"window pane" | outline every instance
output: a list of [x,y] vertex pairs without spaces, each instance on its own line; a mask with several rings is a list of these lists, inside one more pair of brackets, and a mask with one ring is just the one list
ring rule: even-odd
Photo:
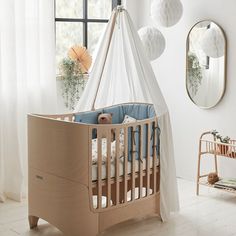
[[104,19],[109,19],[111,14],[112,6],[112,0],[88,0],[88,18],[93,19],[99,19],[97,18]]
[[99,38],[102,34],[107,24],[105,23],[89,23],[88,26],[88,49],[91,55],[93,55],[94,50],[96,47],[99,40]]
[[56,0],[56,17],[59,18],[83,18],[83,0]]
[[[83,45],[83,24],[79,22],[56,22],[56,55],[57,69],[58,69],[59,68],[59,64],[63,58],[67,56],[68,51],[71,46],[76,45]],[[57,70],[57,75],[59,71]]]

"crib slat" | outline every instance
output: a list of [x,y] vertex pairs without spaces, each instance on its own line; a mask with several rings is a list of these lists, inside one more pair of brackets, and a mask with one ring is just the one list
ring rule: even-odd
[[110,207],[111,197],[111,131],[112,130],[108,129],[106,134],[107,136],[107,161],[106,176],[107,178],[106,177],[107,183],[107,207]]
[[115,134],[116,140],[116,205],[120,204],[119,203],[119,196],[120,192],[119,187],[119,178],[120,172],[119,168],[120,158],[120,130],[118,127],[116,130],[116,136]]
[[146,173],[147,181],[146,196],[150,195],[149,194],[150,184],[150,137],[151,139],[150,134],[150,123],[148,123],[147,126],[147,150],[146,165]]
[[98,145],[97,149],[98,153],[97,152],[98,158],[97,164],[98,166],[98,192],[97,203],[98,209],[101,209],[102,207],[102,150],[101,145],[102,147],[102,140],[101,131],[100,133],[98,129],[97,141],[97,145]]
[[131,194],[132,192],[131,198],[133,202],[135,199],[135,160],[136,156],[135,149],[135,127],[132,127],[131,131],[132,130],[131,134],[132,132],[132,189]]
[[139,198],[142,198],[142,194],[143,182],[143,123],[140,127],[139,136]]
[[127,127],[125,127],[124,130],[124,203],[128,202],[127,201],[127,194],[128,186],[127,188],[128,182],[127,178],[128,166],[128,140]]
[[156,191],[157,179],[156,177],[157,175],[156,171],[157,157],[156,147],[157,143],[157,135],[156,128],[158,124],[157,125],[157,121],[154,122],[154,127],[153,142],[153,186],[154,184],[153,188],[153,192],[155,195]]
[[[235,146],[233,146],[232,155],[233,158],[235,158]],[[233,141],[232,144],[235,145],[235,141]]]
[[89,198],[91,202],[92,207],[94,208],[93,203],[93,198],[92,185],[91,187],[92,183],[92,139],[93,129],[89,129]]

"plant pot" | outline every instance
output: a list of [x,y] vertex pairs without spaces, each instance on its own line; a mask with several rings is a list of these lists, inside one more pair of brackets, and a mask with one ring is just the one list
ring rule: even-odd
[[229,147],[228,145],[221,144],[217,144],[218,148],[218,152],[219,150],[220,154],[225,155],[227,155]]
[[231,158],[236,158],[236,152],[230,152],[229,155]]

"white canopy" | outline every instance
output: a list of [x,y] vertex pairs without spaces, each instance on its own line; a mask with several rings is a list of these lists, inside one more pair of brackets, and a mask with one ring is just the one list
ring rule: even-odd
[[160,140],[160,161],[161,165],[160,194],[161,201],[160,204],[162,220],[168,220],[171,212],[178,211],[179,207],[174,157],[171,127],[168,110],[166,103],[159,87],[150,63],[146,55],[141,41],[130,17],[127,11],[121,7],[117,7],[113,12],[104,34],[101,38],[97,49],[96,56],[88,82],[81,98],[76,108],[76,111],[86,111],[122,103],[135,102],[152,103],[158,116],[158,120],[161,131]]

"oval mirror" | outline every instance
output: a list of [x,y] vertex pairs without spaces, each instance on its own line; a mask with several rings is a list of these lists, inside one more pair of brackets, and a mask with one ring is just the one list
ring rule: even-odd
[[226,78],[226,39],[223,30],[215,23],[211,21],[201,21],[193,26],[190,31],[188,35],[187,42],[187,50],[186,57],[187,61],[186,66],[186,88],[189,96],[193,103],[202,108],[209,108],[213,107],[218,104],[224,95]]

